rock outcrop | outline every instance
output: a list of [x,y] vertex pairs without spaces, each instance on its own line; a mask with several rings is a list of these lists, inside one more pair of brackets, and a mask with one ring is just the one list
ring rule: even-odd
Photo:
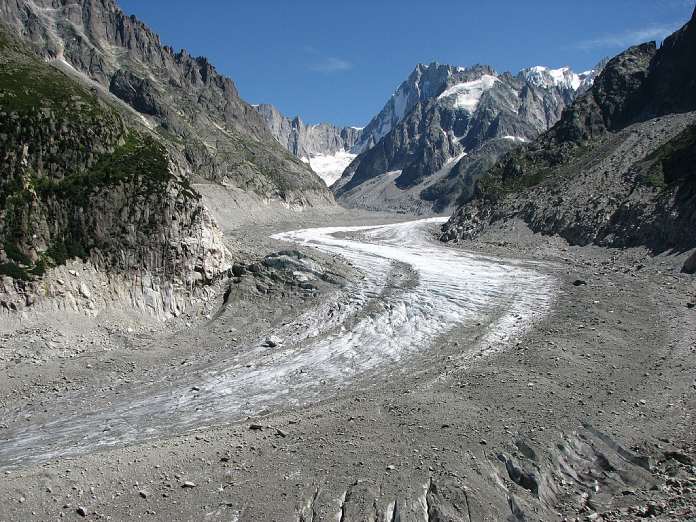
[[[49,285],[41,282],[48,272],[79,258],[96,270],[119,277],[146,276],[151,290],[178,287],[185,291],[211,283],[229,267],[229,256],[219,230],[202,205],[187,176],[177,169],[166,148],[153,133],[132,126],[113,103],[38,58],[24,44],[1,31],[0,158],[3,174],[0,180],[0,268],[2,309],[20,310],[53,295]],[[166,306],[158,306],[158,312],[177,314],[182,308],[171,298]]]
[[493,223],[521,218],[535,232],[560,235],[573,244],[597,244],[611,246],[646,246],[654,251],[691,249],[696,243],[696,175],[693,167],[696,161],[696,102],[693,89],[696,79],[696,68],[692,59],[696,45],[696,18],[666,40],[659,50],[653,42],[633,47],[608,62],[590,90],[575,101],[555,126],[532,143],[506,155],[479,183],[475,200],[462,206],[443,228],[443,240],[474,238]]

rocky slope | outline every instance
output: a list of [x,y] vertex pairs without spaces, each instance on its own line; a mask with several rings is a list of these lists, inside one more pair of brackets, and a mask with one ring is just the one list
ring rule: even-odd
[[362,129],[351,127],[340,128],[330,124],[324,123],[313,125],[306,125],[299,116],[291,119],[285,116],[272,105],[264,104],[255,106],[274,138],[284,147],[296,157],[310,164],[311,168],[330,186],[339,178],[346,166],[357,156],[353,151],[360,139]]
[[188,178],[176,170],[165,147],[149,131],[132,126],[114,105],[44,62],[6,32],[0,31],[1,62],[0,83],[0,159],[3,174],[0,184],[0,310],[14,311],[42,304],[53,297],[78,309],[75,299],[84,298],[86,309],[91,301],[91,292],[82,280],[73,287],[46,274],[74,259],[82,259],[98,272],[110,272],[116,277],[135,277],[139,282],[138,299],[149,294],[153,312],[165,315],[178,314],[182,308],[174,295],[174,285],[189,293],[195,287],[212,282],[227,268],[229,254],[222,242],[222,235],[202,205]]
[[346,170],[340,180],[332,187],[341,203],[348,206],[422,213],[444,212],[457,202],[470,198],[475,180],[503,153],[532,139],[558,121],[564,108],[592,84],[594,71],[577,75],[567,68],[554,70],[543,67],[528,68],[515,75],[508,73],[498,74],[491,67],[479,65],[469,68],[432,64],[418,66],[406,82],[402,84],[380,114],[364,129],[355,150],[361,153]]
[[522,219],[536,232],[560,235],[573,244],[594,243],[609,246],[647,246],[656,252],[671,249],[685,250],[696,246],[694,201],[696,197],[696,179],[693,166],[696,155],[696,101],[694,95],[696,68],[692,59],[696,51],[696,21],[693,17],[684,27],[666,40],[660,50],[652,43],[633,47],[610,61],[589,92],[578,98],[557,124],[533,143],[504,157],[479,185],[476,200],[461,207],[443,229],[443,240],[470,239],[494,223]]
[[283,199],[296,204],[331,203],[331,197],[319,179],[301,162],[290,155],[274,141],[259,114],[240,98],[233,81],[219,74],[205,58],[194,58],[184,50],[177,52],[161,43],[159,37],[134,17],[127,16],[113,0],[1,0],[0,7],[1,18],[14,32],[33,44],[41,57],[67,68],[80,77],[111,93],[133,111],[143,123],[157,132],[169,150],[174,162],[189,175],[233,186],[268,197]]
[[0,162],[4,171],[0,183],[0,309],[11,314],[19,310],[69,310],[95,316],[112,298],[124,309],[130,305],[163,318],[178,314],[231,266],[221,231],[205,207],[197,187],[214,186],[229,192],[228,205],[266,205],[270,200],[291,208],[334,205],[333,195],[307,165],[287,152],[273,139],[257,111],[240,99],[232,81],[218,74],[204,58],[195,58],[162,45],[157,35],[136,19],[125,15],[112,0],[51,1],[0,0],[2,63],[0,70]]

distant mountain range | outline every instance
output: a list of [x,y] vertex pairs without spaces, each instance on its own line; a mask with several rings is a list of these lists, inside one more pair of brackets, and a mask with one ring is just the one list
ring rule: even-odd
[[254,106],[264,120],[271,133],[281,145],[298,158],[310,164],[311,168],[330,186],[339,178],[346,167],[356,156],[354,150],[358,145],[363,129],[352,127],[339,128],[333,125],[324,123],[315,125],[306,125],[299,116],[291,119],[285,116],[272,105],[263,104]]
[[273,106],[263,105],[257,107],[275,138],[297,157],[307,160],[332,188],[339,201],[346,206],[424,214],[444,212],[471,195],[475,181],[501,154],[520,144],[529,141],[558,121],[564,108],[592,85],[597,70],[576,74],[569,68],[552,69],[539,66],[526,69],[515,75],[508,73],[498,74],[491,67],[479,65],[467,68],[432,63],[428,65],[419,64],[389,99],[382,110],[363,129],[339,128],[326,124],[305,126],[299,118],[291,119],[283,116]]
[[499,74],[489,66],[479,65],[468,68],[431,64],[418,66],[387,103],[381,113],[365,128],[361,139],[364,149],[346,170],[341,178],[332,188],[339,201],[346,206],[420,214],[442,213],[452,209],[456,203],[470,197],[475,182],[495,159],[508,150],[532,139],[558,121],[564,108],[594,79],[594,71],[578,76],[568,69],[553,70],[540,67],[524,70],[516,75],[505,73]]

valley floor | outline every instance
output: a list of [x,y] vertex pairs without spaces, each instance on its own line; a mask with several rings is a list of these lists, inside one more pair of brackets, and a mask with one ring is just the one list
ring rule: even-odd
[[304,291],[288,287],[278,272],[249,270],[234,281],[224,303],[225,286],[204,315],[178,319],[168,328],[119,332],[104,330],[74,354],[41,354],[37,347],[49,332],[30,331],[2,340],[0,376],[0,520],[106,519],[115,520],[560,520],[633,520],[650,516],[661,521],[696,519],[696,437],[693,432],[696,397],[696,315],[694,278],[678,273],[679,255],[648,258],[643,252],[570,247],[557,240],[531,235],[519,224],[476,242],[448,248],[433,239],[439,220],[406,223],[404,217],[338,212],[312,213],[226,230],[228,240],[254,258],[285,249],[298,250],[321,277]]

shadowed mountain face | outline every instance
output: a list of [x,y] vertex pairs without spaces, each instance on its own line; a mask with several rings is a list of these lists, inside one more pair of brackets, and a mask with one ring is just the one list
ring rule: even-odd
[[388,102],[383,110],[363,131],[354,151],[361,152],[332,188],[340,201],[349,206],[423,213],[442,212],[470,196],[475,181],[499,155],[523,143],[530,141],[559,120],[564,108],[591,85],[595,74],[593,70],[578,76],[567,68],[553,70],[543,67],[527,68],[514,77],[511,73],[498,74],[488,66],[465,68],[433,64],[427,66],[419,65]]
[[522,218],[534,231],[559,234],[573,243],[619,246],[646,245],[656,251],[674,248],[687,249],[696,245],[696,176],[693,159],[696,149],[696,61],[696,21],[693,17],[684,27],[668,38],[659,50],[653,42],[635,46],[609,61],[590,91],[578,98],[555,126],[532,143],[503,157],[480,183],[476,200],[461,207],[444,228],[443,239],[452,240],[475,237],[492,223]]

